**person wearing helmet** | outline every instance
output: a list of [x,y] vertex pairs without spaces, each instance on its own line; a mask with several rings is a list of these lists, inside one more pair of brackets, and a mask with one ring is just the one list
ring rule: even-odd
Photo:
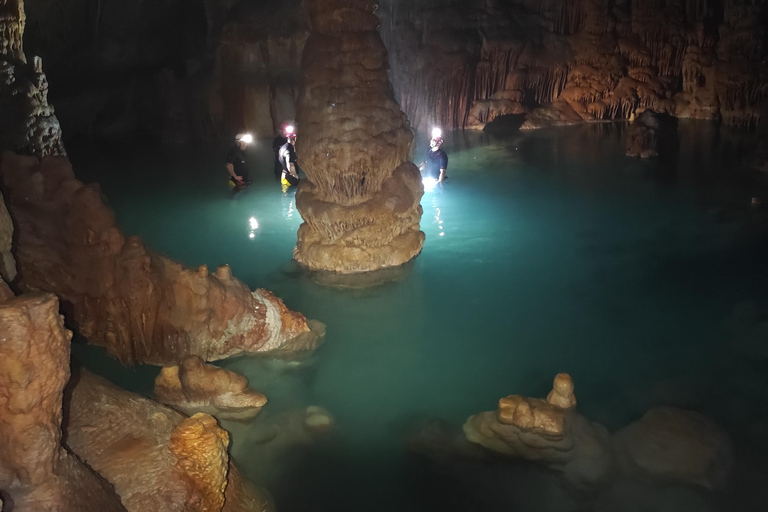
[[247,169],[245,149],[253,140],[252,135],[247,133],[240,133],[235,137],[236,143],[228,152],[226,156],[226,168],[230,176],[230,184],[238,190],[246,186],[251,183],[248,176],[248,169]]
[[441,149],[443,142],[440,129],[434,128],[432,134],[432,138],[430,142],[430,149],[427,154],[426,160],[420,164],[419,169],[424,172],[424,178],[429,177],[435,179],[438,183],[442,182],[447,178],[446,174],[448,163],[448,157],[445,151]]
[[290,124],[284,131],[286,142],[282,145],[278,151],[278,160],[281,165],[281,183],[285,191],[287,187],[297,185],[299,181],[296,165],[297,159],[295,148],[295,144],[297,136],[295,128]]

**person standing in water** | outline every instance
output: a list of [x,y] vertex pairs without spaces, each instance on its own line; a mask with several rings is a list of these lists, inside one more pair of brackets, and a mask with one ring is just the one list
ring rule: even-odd
[[246,155],[244,151],[249,144],[253,141],[252,135],[247,133],[240,133],[235,137],[236,142],[234,146],[229,150],[226,156],[226,168],[230,176],[229,180],[231,185],[238,191],[252,182],[249,179],[246,161]]
[[297,185],[299,180],[296,163],[297,161],[295,146],[297,135],[294,125],[287,125],[284,131],[284,134],[286,139],[286,143],[282,145],[278,151],[278,159],[281,165],[282,170],[281,175],[281,183],[285,192],[288,187]]
[[448,157],[445,151],[441,149],[443,142],[441,129],[435,127],[432,132],[432,138],[430,142],[430,150],[428,151],[426,160],[421,163],[419,167],[420,171],[426,171],[423,176],[435,179],[437,183],[443,182],[447,177],[446,173],[448,165]]

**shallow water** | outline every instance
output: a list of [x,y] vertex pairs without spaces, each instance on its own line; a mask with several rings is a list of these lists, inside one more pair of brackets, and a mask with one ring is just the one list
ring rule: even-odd
[[[251,150],[254,185],[233,197],[221,162],[226,147],[120,148],[69,148],[79,179],[99,182],[126,233],[140,235],[149,246],[190,266],[230,264],[235,275],[252,287],[270,288],[292,308],[327,324],[326,342],[311,356],[292,361],[240,358],[216,363],[246,375],[253,387],[267,394],[271,402],[252,424],[224,423],[233,435],[232,453],[248,476],[271,490],[280,510],[576,510],[578,506],[564,498],[552,498],[552,487],[529,483],[525,468],[508,476],[509,466],[436,463],[406,450],[405,439],[425,420],[440,418],[459,428],[469,415],[495,408],[499,398],[511,394],[545,397],[557,372],[573,375],[581,414],[614,430],[639,418],[650,405],[671,404],[699,410],[726,426],[737,445],[736,485],[732,494],[696,496],[692,511],[703,501],[725,510],[761,510],[758,499],[765,499],[768,405],[765,339],[750,337],[753,318],[768,302],[768,234],[765,209],[750,206],[753,195],[768,203],[764,180],[740,164],[739,150],[756,136],[720,130],[706,123],[681,123],[679,153],[648,162],[623,157],[620,124],[589,125],[494,137],[472,133],[448,136],[449,181],[424,196],[422,226],[427,240],[421,255],[388,283],[368,289],[340,289],[323,285],[292,263],[291,254],[300,220],[292,193],[283,194],[273,177],[268,140]],[[77,346],[75,356],[123,386],[149,394],[156,368],[123,369],[106,361],[98,349]],[[309,405],[320,405],[334,417],[333,431],[316,439],[295,431],[295,412]],[[510,498],[490,482],[521,486],[528,498]]]

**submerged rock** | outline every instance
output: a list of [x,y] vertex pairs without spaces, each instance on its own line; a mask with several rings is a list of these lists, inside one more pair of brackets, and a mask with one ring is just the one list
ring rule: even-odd
[[65,328],[58,312],[59,304],[54,295],[37,293],[11,298],[3,282],[0,294],[0,369],[0,486],[10,510],[49,510],[77,512],[87,510],[118,512],[125,510],[113,488],[61,445],[62,400],[63,391],[69,377],[70,334]]
[[641,419],[617,432],[612,438],[621,466],[625,473],[650,477],[658,480],[696,484],[709,489],[722,490],[727,486],[733,463],[731,442],[726,432],[710,419],[696,412],[669,407],[653,407]]
[[199,356],[189,356],[178,365],[164,366],[155,381],[154,394],[158,401],[184,413],[190,415],[200,412],[207,413],[220,419],[245,420],[254,418],[267,402],[266,396],[249,388],[247,379],[243,376],[228,370],[207,364]]
[[253,291],[233,277],[227,265],[210,274],[205,265],[193,270],[146,249],[138,237],[127,238],[115,225],[114,213],[104,204],[99,188],[76,180],[69,162],[65,157],[49,157],[40,161],[6,152],[0,161],[0,178],[5,189],[8,206],[18,230],[16,253],[20,274],[19,285],[24,289],[49,291],[60,297],[68,320],[92,343],[105,346],[111,354],[126,362],[161,364],[179,361],[189,355],[197,355],[206,360],[215,360],[239,354],[306,350],[315,347],[323,329],[312,329],[303,315],[288,309],[278,297],[263,289]]
[[269,497],[240,478],[237,470],[227,453],[229,437],[210,415],[199,413],[189,418],[158,403],[118,388],[107,381],[84,370],[72,380],[68,404],[68,421],[64,426],[67,445],[83,460],[113,484],[128,512],[161,511],[264,511],[273,509]]

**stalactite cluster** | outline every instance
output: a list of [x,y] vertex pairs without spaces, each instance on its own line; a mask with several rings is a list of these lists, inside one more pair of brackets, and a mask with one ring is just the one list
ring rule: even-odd
[[387,77],[387,52],[376,29],[375,3],[365,0],[314,0],[309,2],[312,31],[306,45],[302,63],[303,83],[298,106],[298,123],[300,131],[297,147],[300,165],[308,177],[297,192],[297,206],[304,220],[299,232],[294,258],[309,268],[349,273],[368,271],[399,265],[411,259],[420,252],[425,236],[418,228],[422,211],[419,202],[423,191],[418,170],[408,161],[412,135],[405,116],[395,101],[392,89]]
[[[381,0],[382,35],[389,49],[395,94],[412,123],[421,130],[434,123],[453,128],[482,127],[498,115],[531,110],[526,127],[600,119],[626,118],[647,108],[681,117],[720,119],[731,125],[755,125],[768,104],[768,49],[766,45],[768,2],[761,0],[570,0],[548,1],[516,0],[499,4],[469,0],[453,2],[448,6],[428,1]],[[519,106],[492,103],[509,91],[517,94]]]

